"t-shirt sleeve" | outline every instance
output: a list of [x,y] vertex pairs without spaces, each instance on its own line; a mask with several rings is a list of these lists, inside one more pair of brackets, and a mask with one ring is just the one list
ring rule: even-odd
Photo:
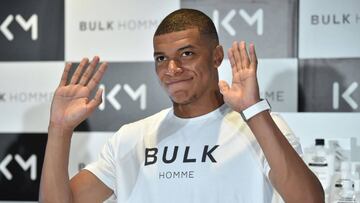
[[[276,124],[286,138],[290,144],[299,155],[302,156],[302,148],[298,138],[293,132],[282,117],[279,114],[275,113],[271,113],[273,119]],[[270,167],[266,159],[264,159],[264,171],[268,178],[269,178]]]
[[113,135],[113,136],[109,138],[105,145],[103,147],[99,155],[98,160],[86,166],[84,169],[89,171],[95,175],[98,178],[108,187],[114,191],[114,194],[116,194],[116,185],[115,170],[116,172],[115,165],[115,148],[114,148],[116,140],[116,134]]

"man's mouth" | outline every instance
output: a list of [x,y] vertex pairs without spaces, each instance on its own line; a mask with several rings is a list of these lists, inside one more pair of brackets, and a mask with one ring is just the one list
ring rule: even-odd
[[185,82],[192,80],[192,77],[188,78],[180,79],[174,79],[166,81],[165,82],[166,85],[169,86],[171,85],[180,83]]

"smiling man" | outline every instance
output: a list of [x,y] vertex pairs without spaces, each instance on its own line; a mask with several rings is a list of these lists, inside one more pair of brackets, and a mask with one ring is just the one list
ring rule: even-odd
[[286,202],[324,202],[323,191],[318,180],[300,158],[301,149],[297,139],[281,118],[275,114],[270,114],[268,103],[260,98],[256,74],[257,62],[254,45],[250,44],[248,53],[245,42],[234,42],[228,53],[231,65],[233,79],[230,85],[218,79],[218,69],[224,56],[214,25],[210,18],[201,12],[193,9],[180,9],[168,15],[160,24],[154,35],[154,51],[155,67],[158,79],[173,103],[173,107],[136,122],[122,126],[107,143],[100,154],[99,160],[89,165],[70,180],[67,172],[70,143],[74,128],[91,114],[101,102],[101,89],[93,99],[88,98],[104,74],[107,64],[103,63],[94,74],[92,74],[100,59],[95,56],[90,64],[87,59],[83,59],[68,84],[66,83],[71,65],[67,64],[52,103],[48,140],[41,181],[40,196],[41,202],[101,202],[112,196],[119,202],[270,202],[276,189]]

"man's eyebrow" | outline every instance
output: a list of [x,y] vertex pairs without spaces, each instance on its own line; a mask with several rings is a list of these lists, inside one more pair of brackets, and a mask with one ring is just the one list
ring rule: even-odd
[[[177,51],[181,51],[185,49],[194,48],[196,47],[192,45],[186,45],[182,47],[177,49]],[[154,52],[153,56],[161,55],[165,55],[164,54],[163,52]]]
[[187,45],[185,46],[184,46],[178,49],[178,51],[181,51],[185,49],[192,48],[196,48],[192,45]]
[[154,52],[153,56],[159,55],[163,55],[165,53],[161,52]]

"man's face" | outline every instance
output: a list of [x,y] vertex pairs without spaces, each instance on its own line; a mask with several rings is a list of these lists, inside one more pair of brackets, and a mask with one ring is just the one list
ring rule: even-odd
[[162,85],[173,102],[179,104],[189,104],[198,101],[206,101],[217,86],[218,81],[217,70],[214,65],[213,54],[214,47],[208,38],[201,35],[197,28],[165,34],[154,37],[154,56],[157,75]]

